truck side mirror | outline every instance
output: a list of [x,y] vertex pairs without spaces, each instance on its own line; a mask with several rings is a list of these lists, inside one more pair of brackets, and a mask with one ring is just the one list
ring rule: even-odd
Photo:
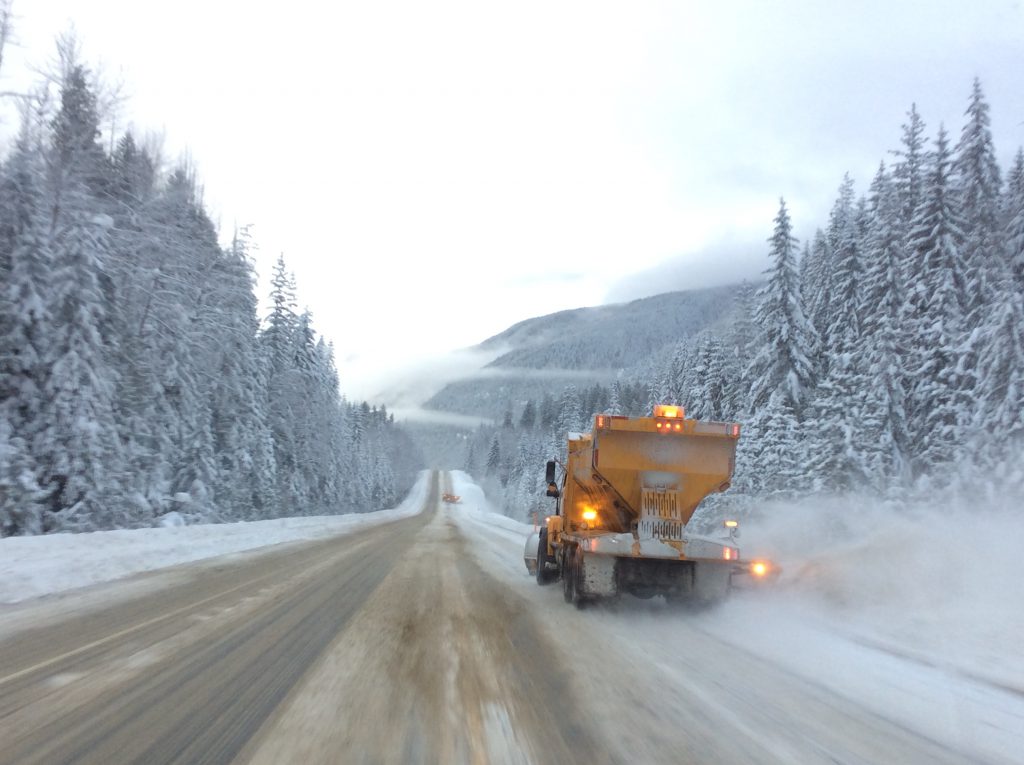
[[546,465],[546,470],[545,479],[547,486],[546,496],[556,498],[560,498],[560,493],[555,481],[555,461],[548,461]]

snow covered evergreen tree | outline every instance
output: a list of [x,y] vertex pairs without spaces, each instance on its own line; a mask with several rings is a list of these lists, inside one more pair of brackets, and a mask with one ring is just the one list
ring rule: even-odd
[[832,286],[834,265],[833,251],[828,238],[823,230],[817,229],[812,245],[806,251],[800,265],[801,295],[805,315],[815,331],[815,337],[823,337],[828,329],[828,318],[831,314],[830,305],[833,290]]
[[707,335],[702,338],[696,355],[694,379],[694,385],[687,400],[689,408],[687,415],[700,419],[722,421],[733,415],[728,409],[730,404],[727,392],[727,387],[725,353],[722,342],[714,336]]
[[797,240],[792,234],[792,227],[784,200],[780,200],[780,208],[775,220],[775,232],[769,240],[771,265],[768,270],[768,282],[758,293],[759,304],[756,314],[756,322],[761,332],[761,347],[750,368],[751,389],[750,402],[755,410],[765,405],[776,391],[781,391],[793,414],[799,419],[806,399],[814,383],[814,370],[810,359],[814,336],[813,329],[803,314],[796,261]]
[[955,150],[952,171],[963,228],[962,256],[964,261],[967,296],[966,315],[971,316],[991,303],[996,285],[1001,281],[1006,264],[1000,229],[1001,177],[990,128],[989,107],[984,98],[979,80],[975,78],[967,114],[968,119]]
[[5,286],[0,291],[0,449],[0,536],[42,531],[42,493],[38,485],[38,466],[30,445],[44,422],[45,403],[42,388],[48,374],[47,357],[52,322],[45,294],[51,262],[41,198],[29,153],[20,148],[5,168],[0,185],[0,283]]
[[486,463],[486,475],[493,476],[498,474],[501,464],[501,455],[500,444],[496,433],[491,442]]
[[[832,259],[833,266],[828,309],[824,318],[825,328],[821,340],[821,347],[827,360],[838,354],[850,353],[858,343],[861,335],[862,297],[863,279],[861,221],[863,210],[859,214],[854,202],[853,181],[847,174],[840,189],[840,196],[833,210],[828,236],[833,254]],[[826,361],[824,372],[829,367]]]
[[916,104],[912,104],[908,115],[908,121],[903,125],[902,148],[893,152],[898,158],[893,171],[893,179],[898,206],[901,235],[905,236],[909,234],[913,218],[922,197],[928,161],[925,130],[926,126],[916,108]]
[[531,429],[536,426],[537,416],[536,407],[532,399],[526,402],[522,411],[519,424],[521,428]]
[[1011,275],[1017,289],[1024,291],[1024,149],[1019,149],[1016,155],[1014,164],[1009,174],[1004,204],[1003,217],[1004,242]]
[[88,222],[74,216],[56,238],[52,282],[54,330],[49,350],[50,371],[42,389],[47,403],[46,424],[35,436],[33,450],[41,465],[43,487],[48,493],[48,507],[43,519],[44,530],[82,530],[96,525],[109,528],[134,525],[140,520],[127,506],[118,489],[123,478],[124,463],[117,432],[114,407],[114,372],[109,362],[110,352],[101,332],[106,318],[106,301],[98,281],[107,247],[103,222]]
[[216,490],[217,504],[235,518],[253,519],[271,517],[277,509],[276,465],[270,424],[266,368],[258,341],[257,303],[253,291],[253,275],[248,253],[250,246],[247,230],[236,233],[230,248],[218,264],[216,282],[221,290],[220,303],[222,327],[227,331],[218,366],[219,373],[213,393],[212,426],[221,479]]
[[[384,409],[362,419],[340,396],[332,352],[294,310],[294,285],[285,272],[269,334],[259,332],[251,266],[242,235],[225,252],[200,199],[194,169],[186,164],[165,177],[153,156],[129,134],[119,137],[109,157],[100,140],[101,113],[88,70],[78,61],[74,44],[60,45],[59,104],[54,114],[31,111],[14,151],[0,171],[0,535],[121,527],[152,523],[172,509],[194,521],[226,520],[276,516],[293,509],[328,512],[376,509],[394,501],[399,482],[392,455],[407,447]],[[283,445],[295,464],[278,465],[275,425],[286,421],[296,439]],[[304,501],[284,507],[277,489],[283,484]]]
[[912,386],[910,401],[910,426],[917,475],[932,474],[940,466],[953,460],[964,413],[958,409],[958,393],[962,385],[958,375],[959,343],[964,327],[964,311],[969,306],[965,265],[961,251],[963,228],[950,180],[950,155],[945,131],[940,128],[932,164],[912,225],[908,241],[910,270],[907,279],[908,288],[904,324]]
[[622,385],[620,380],[616,379],[612,385],[610,400],[607,413],[611,415],[623,415],[622,396]]
[[895,185],[882,165],[872,184],[873,209],[865,249],[863,332],[858,352],[867,371],[860,414],[862,425],[861,447],[866,471],[877,492],[892,494],[906,481],[910,454],[910,440],[905,403],[906,381],[902,364],[904,352],[901,327],[905,290],[903,281],[905,253],[901,232],[900,205]]

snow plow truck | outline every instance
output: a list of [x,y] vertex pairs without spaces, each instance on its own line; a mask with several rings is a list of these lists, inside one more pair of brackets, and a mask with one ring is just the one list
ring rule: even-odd
[[735,452],[740,433],[740,424],[686,419],[683,407],[658,405],[650,418],[596,414],[592,433],[569,434],[566,464],[549,461],[546,467],[547,496],[554,498],[554,510],[527,540],[524,557],[527,568],[540,585],[562,580],[565,600],[581,607],[587,602],[627,593],[644,599],[660,594],[670,601],[711,603],[726,597],[735,577],[745,580],[768,580],[774,572],[769,561],[741,559],[736,521],[725,521],[722,534],[716,537],[688,533],[687,525],[701,501],[709,495],[729,488],[735,464]]

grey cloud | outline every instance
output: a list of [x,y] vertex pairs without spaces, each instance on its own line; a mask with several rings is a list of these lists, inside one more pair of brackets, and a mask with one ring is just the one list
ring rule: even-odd
[[752,282],[760,281],[767,266],[767,244],[764,240],[770,232],[770,221],[766,226],[765,238],[745,240],[724,240],[697,253],[688,254],[662,263],[650,269],[629,275],[612,286],[605,298],[605,303],[617,303],[673,291],[737,284],[745,279]]

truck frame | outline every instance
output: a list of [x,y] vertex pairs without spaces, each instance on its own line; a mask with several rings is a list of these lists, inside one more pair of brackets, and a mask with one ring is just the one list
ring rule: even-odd
[[547,462],[547,495],[555,500],[554,511],[527,540],[524,561],[540,585],[562,580],[565,600],[581,607],[587,602],[628,593],[645,599],[660,594],[670,601],[711,603],[727,596],[734,574],[765,577],[771,569],[767,561],[741,561],[736,522],[727,520],[724,536],[712,537],[690,533],[687,526],[700,502],[709,495],[729,488],[735,465],[735,452],[740,433],[739,423],[688,420],[681,406],[658,405],[650,418],[596,414],[591,433],[569,434],[567,460],[562,466],[560,486],[556,480],[557,462]]

